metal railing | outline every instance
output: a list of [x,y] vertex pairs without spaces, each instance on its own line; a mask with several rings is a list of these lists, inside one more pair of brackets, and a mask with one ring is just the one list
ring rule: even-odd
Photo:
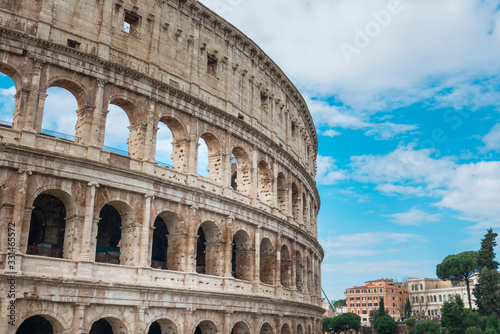
[[[74,142],[76,137],[73,135],[63,133],[47,129],[41,129],[41,133],[42,135]],[[129,152],[121,149],[104,145],[102,149],[109,152],[115,153],[120,155],[129,156]],[[167,168],[172,169],[172,165],[164,162],[159,161],[155,161],[155,164]],[[13,123],[5,120],[0,120],[0,126],[12,127]]]

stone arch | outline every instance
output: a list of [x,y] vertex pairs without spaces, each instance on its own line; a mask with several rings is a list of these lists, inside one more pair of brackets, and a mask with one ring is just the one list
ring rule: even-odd
[[[186,170],[189,148],[189,142],[186,140],[187,138],[185,127],[178,119],[171,117],[164,116],[160,118],[159,123],[163,124],[167,127],[170,132],[171,138],[170,159],[172,163],[172,169],[180,171],[184,171]],[[158,144],[159,132],[157,133],[156,152],[157,156],[162,149]]]
[[[220,140],[218,139],[216,135],[210,132],[205,132],[198,137],[205,142],[208,151],[207,164],[206,171],[207,169],[209,179],[210,179],[216,182],[221,182],[221,167],[222,163],[221,148]],[[198,163],[200,166],[200,152],[198,152]]]
[[251,281],[253,278],[253,273],[254,251],[252,248],[252,240],[248,233],[243,230],[239,230],[234,234],[233,239],[232,262],[232,269],[233,277],[243,280]]
[[263,160],[261,160],[258,165],[258,196],[261,202],[268,205],[272,205],[273,191],[273,183],[274,181],[273,174],[267,162]]
[[251,190],[251,176],[250,169],[251,165],[249,157],[247,153],[243,148],[239,147],[234,147],[231,152],[233,157],[231,164],[231,187],[239,192],[243,194],[249,195]]
[[286,180],[284,174],[280,172],[278,175],[277,182],[277,206],[280,211],[284,214],[287,214],[288,198],[288,196],[286,184]]
[[97,232],[96,241],[96,256],[95,261],[100,262],[118,264],[125,264],[125,258],[128,259],[126,262],[134,262],[133,256],[129,256],[136,247],[134,243],[133,230],[132,224],[135,218],[134,212],[130,206],[124,202],[115,200],[109,202],[102,207],[99,215],[100,219]]
[[198,237],[196,251],[196,269],[197,273],[217,276],[221,276],[223,272],[223,262],[222,260],[223,256],[222,237],[220,230],[214,222],[206,221],[199,226],[197,235]]
[[[156,333],[163,334],[178,334],[178,330],[177,327],[174,322],[168,319],[164,318],[159,318],[152,322],[150,326],[149,325],[149,330],[148,334],[158,334]],[[151,327],[151,326],[156,323],[157,324],[160,330],[159,332],[157,331],[152,332]]]
[[271,242],[268,238],[263,238],[260,245],[260,278],[261,282],[267,284],[274,285],[275,279],[275,275],[276,257],[273,246]]
[[90,329],[88,334],[127,334],[127,330],[125,325],[122,321],[117,318],[110,316],[101,317],[93,321]]
[[281,277],[281,283],[283,286],[288,288],[291,287],[291,259],[289,250],[287,246],[286,245],[282,245],[280,254],[281,254],[280,264],[281,268],[280,267]]
[[241,321],[238,321],[233,327],[231,331],[231,334],[249,334],[250,332],[249,327],[245,322]]
[[286,323],[282,325],[281,329],[280,334],[291,334],[290,328],[288,324],[287,325]]
[[203,320],[205,321],[200,322],[197,326],[194,333],[197,334],[215,334],[219,333],[219,332],[216,326],[213,322],[208,320]]
[[312,330],[311,325],[308,325],[307,330],[307,334],[312,334]]
[[297,334],[303,334],[303,329],[301,324],[298,324],[297,327]]
[[294,220],[298,222],[300,209],[299,207],[299,203],[300,197],[297,185],[293,182],[291,187],[292,191],[292,215]]
[[47,81],[46,89],[52,87],[56,87],[63,88],[70,92],[75,98],[78,104],[78,109],[82,108],[86,105],[91,105],[92,101],[86,87],[81,83],[75,80],[71,77],[62,76],[58,76],[52,78]]
[[22,73],[17,66],[13,63],[9,61],[5,61],[5,59],[1,59],[3,60],[0,63],[0,72],[9,77],[14,82],[16,89],[16,91],[25,86],[23,82],[23,76],[20,74]]
[[265,322],[261,327],[259,334],[273,334],[274,332],[272,327],[269,323]]
[[181,219],[176,213],[169,211],[164,211],[157,216],[154,222],[154,227],[152,241],[151,264],[152,268],[157,268],[173,270],[180,270],[181,257],[183,256],[182,248],[183,240],[180,230]]
[[302,256],[299,250],[297,250],[295,256],[296,267],[295,265],[296,273],[295,272],[296,279],[296,287],[298,291],[302,292],[303,290],[303,274],[304,268],[303,263]]
[[65,191],[58,189],[37,189],[35,193],[38,193],[31,203],[33,208],[31,215],[27,247],[26,252],[28,254],[62,258],[69,258],[69,244],[72,238],[68,234],[67,224],[73,223],[74,216],[76,213],[76,205],[72,197]]
[[36,314],[28,317],[21,323],[16,331],[16,334],[61,334],[64,332],[64,328],[62,324],[55,316],[46,314]]

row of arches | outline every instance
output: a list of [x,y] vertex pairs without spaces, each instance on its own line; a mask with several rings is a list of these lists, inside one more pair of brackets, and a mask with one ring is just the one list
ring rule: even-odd
[[[63,327],[55,318],[45,315],[34,315],[24,320],[18,328],[15,334],[62,334],[64,331]],[[123,322],[115,318],[108,317],[106,318],[101,318],[93,322],[88,333],[91,334],[127,334],[128,332]],[[178,328],[174,322],[168,319],[157,319],[148,326],[146,334],[179,334]],[[210,320],[203,320],[194,329],[192,333],[197,334],[213,334],[220,333],[220,329]],[[292,334],[291,328],[287,323],[283,324],[278,332],[274,330],[270,323],[266,322],[260,327],[259,334],[272,334],[276,333],[283,334]],[[232,326],[230,334],[250,334],[250,328],[244,321],[240,321]],[[294,334],[312,334],[312,326],[309,325],[305,328],[299,323]]]
[[[315,219],[318,208],[313,197],[303,185],[283,166],[277,163],[268,155],[237,138],[225,139],[228,135],[225,131],[208,124],[204,124],[195,117],[195,125],[191,116],[162,106],[155,100],[141,98],[133,101],[133,96],[114,94],[115,89],[110,87],[108,94],[105,82],[75,82],[73,78],[61,75],[45,79],[45,85],[38,87],[39,98],[31,103],[37,105],[37,116],[29,123],[21,109],[29,107],[28,101],[22,101],[24,91],[16,88],[14,110],[7,116],[3,111],[0,117],[12,121],[14,130],[32,127],[38,133],[68,140],[79,144],[97,146],[115,153],[127,155],[135,159],[152,162],[179,172],[198,174],[214,182],[245,196],[251,197],[293,219],[312,233],[315,233]],[[14,82],[18,74],[6,65],[2,65],[0,70],[13,75]],[[97,116],[98,110],[96,104],[100,105],[101,113]],[[15,81],[15,88],[22,85]],[[255,159],[256,151],[259,157]]]
[[[154,218],[147,247],[148,265],[156,269],[179,271],[195,271],[200,274],[219,276],[231,276],[237,279],[294,288],[301,292],[316,296],[319,288],[318,259],[304,247],[268,236],[260,236],[244,226],[233,229],[230,239],[223,227],[212,221],[195,222],[172,211],[163,211]],[[48,189],[39,194],[33,201],[29,226],[29,231],[26,254],[62,258],[75,258],[70,253],[72,249],[78,249],[82,245],[68,245],[71,238],[69,230],[77,226],[74,201],[67,192],[57,189]],[[135,213],[129,205],[119,200],[106,202],[99,211],[99,217],[95,235],[95,262],[114,264],[134,264],[137,260],[134,256],[138,247],[136,240],[141,231],[130,231],[130,226],[135,224]],[[185,260],[190,257],[191,243],[194,247],[194,264]],[[196,233],[192,236],[188,232],[192,224]]]

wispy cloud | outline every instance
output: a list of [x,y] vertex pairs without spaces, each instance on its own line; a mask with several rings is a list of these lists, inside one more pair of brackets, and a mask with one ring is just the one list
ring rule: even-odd
[[439,214],[430,214],[421,210],[415,208],[411,208],[408,212],[398,213],[388,215],[384,215],[390,218],[393,222],[399,225],[414,225],[418,226],[423,223],[430,222],[435,222],[439,220],[441,215]]
[[338,169],[335,164],[336,160],[329,156],[324,156],[318,155],[317,160],[317,172],[316,179],[319,184],[328,185],[334,184],[338,181],[345,179],[346,177],[343,171]]

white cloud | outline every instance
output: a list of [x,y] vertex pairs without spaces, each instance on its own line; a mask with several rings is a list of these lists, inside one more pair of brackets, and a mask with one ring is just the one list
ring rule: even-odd
[[489,151],[491,150],[496,151],[500,151],[500,123],[497,123],[491,130],[490,132],[483,137],[483,141],[485,144],[485,150]]
[[[499,14],[496,1],[456,0],[442,0],[400,1],[402,10],[391,16],[390,22],[371,38],[368,45],[359,49],[360,53],[353,55],[351,63],[347,62],[340,48],[341,43],[354,44],[358,31],[367,29],[376,22],[373,13],[388,9],[389,0],[318,0],[314,1],[296,0],[285,1],[271,0],[256,0],[252,1],[236,1],[230,9],[221,11],[225,18],[254,40],[284,71],[295,83],[314,96],[330,96],[334,94],[344,103],[358,110],[386,110],[427,98],[444,88],[453,87],[456,83],[471,81],[483,76],[493,76],[500,71],[500,63],[496,60],[500,50]],[[215,9],[220,0],[204,0],[205,4]]]
[[77,119],[77,113],[78,105],[75,97],[70,92],[65,89],[56,87],[52,87],[46,90],[48,95],[45,101],[43,113],[42,128],[48,130],[54,131],[65,134],[74,135],[75,133],[75,126]]
[[332,137],[332,138],[336,136],[341,135],[341,133],[337,131],[332,129],[322,131],[318,130],[317,131],[318,136]]
[[426,222],[435,222],[440,220],[440,214],[430,214],[423,211],[415,208],[411,208],[408,212],[398,213],[388,215],[384,215],[390,218],[393,222],[399,225],[414,225],[418,226]]
[[346,178],[344,172],[338,169],[335,165],[335,160],[331,157],[318,155],[317,160],[317,170],[316,181],[320,184],[326,185],[330,185],[335,183]]
[[413,196],[422,197],[426,195],[426,194],[422,186],[415,187],[411,186],[395,185],[396,184],[387,183],[383,183],[385,184],[381,184],[377,185],[376,190],[386,194],[397,194],[409,196]]
[[[378,232],[366,232],[344,235],[340,235],[320,240],[321,244],[325,250],[325,256],[339,258],[365,257],[369,257],[385,253],[398,253],[404,248],[404,244],[410,241],[426,242],[421,236],[413,234]],[[384,248],[388,245],[396,245],[401,243],[401,248],[394,247]]]
[[8,88],[0,88],[0,121],[12,122],[15,103],[14,95],[16,92],[15,86],[12,86]]

